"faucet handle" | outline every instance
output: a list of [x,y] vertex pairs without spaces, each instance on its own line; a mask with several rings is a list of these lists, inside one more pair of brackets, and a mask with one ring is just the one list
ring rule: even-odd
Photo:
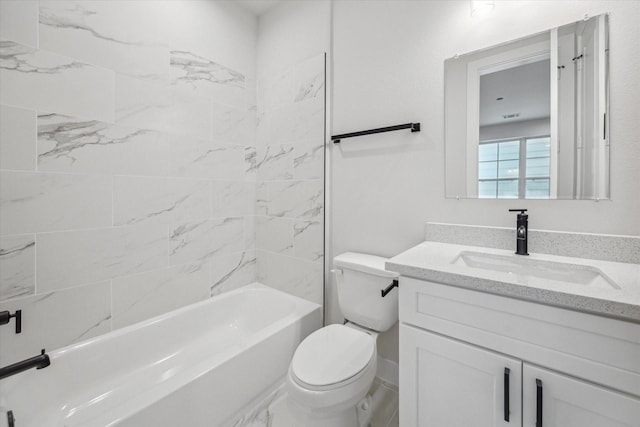
[[509,209],[509,212],[520,212],[522,214],[528,210],[526,209]]

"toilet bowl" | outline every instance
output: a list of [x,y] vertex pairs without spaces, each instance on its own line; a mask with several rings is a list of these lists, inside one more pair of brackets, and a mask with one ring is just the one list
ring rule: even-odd
[[326,326],[309,335],[298,347],[289,366],[286,385],[290,406],[300,424],[309,427],[363,427],[367,425],[373,411],[371,397],[367,395],[376,375],[377,363],[377,341],[378,331],[387,331],[397,320],[397,289],[383,298],[380,293],[397,275],[384,269],[385,258],[365,254],[347,253],[334,258],[334,265],[339,268],[336,277],[340,308],[362,323],[356,324],[348,320],[345,325],[335,324]]

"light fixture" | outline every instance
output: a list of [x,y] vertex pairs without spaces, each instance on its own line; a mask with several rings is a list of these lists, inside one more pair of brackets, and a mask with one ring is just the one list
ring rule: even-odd
[[493,10],[495,6],[495,2],[493,1],[475,0],[471,0],[471,16],[475,17],[476,16],[483,16],[489,14]]

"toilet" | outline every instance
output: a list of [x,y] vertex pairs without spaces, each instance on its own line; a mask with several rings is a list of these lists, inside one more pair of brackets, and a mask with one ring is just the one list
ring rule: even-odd
[[332,324],[315,331],[302,341],[295,352],[289,367],[286,384],[290,405],[300,425],[308,427],[364,427],[368,425],[376,402],[375,396],[367,395],[376,375],[377,361],[377,333],[386,331],[398,321],[398,291],[394,288],[383,297],[380,293],[399,277],[396,273],[385,270],[386,258],[365,254],[349,252],[335,257],[334,262],[339,306],[346,321],[344,325]]

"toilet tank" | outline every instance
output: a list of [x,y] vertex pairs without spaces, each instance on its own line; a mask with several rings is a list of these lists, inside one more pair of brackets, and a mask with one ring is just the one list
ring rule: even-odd
[[385,270],[385,264],[387,258],[366,254],[347,252],[335,257],[334,262],[338,300],[342,314],[347,320],[361,326],[377,331],[383,332],[389,329],[398,319],[398,289],[395,288],[384,297],[381,296],[381,291],[389,286],[398,277],[397,273]]

